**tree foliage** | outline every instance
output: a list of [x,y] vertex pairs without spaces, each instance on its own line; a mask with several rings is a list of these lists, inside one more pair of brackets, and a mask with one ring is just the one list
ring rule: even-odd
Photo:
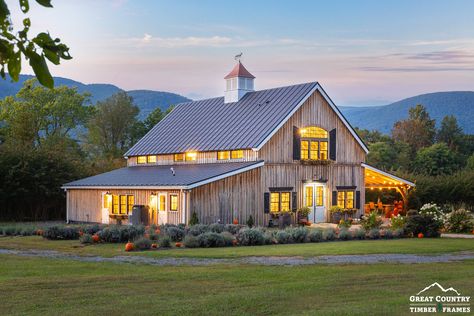
[[428,147],[424,148],[419,151],[416,156],[414,163],[414,172],[434,176],[446,174],[450,174],[457,170],[459,166],[457,157],[455,153],[450,150],[448,146],[444,143],[438,143]]
[[[29,39],[29,30],[31,26],[31,21],[29,17],[24,17],[22,29],[15,31],[14,26],[11,19],[10,12],[5,0],[0,0],[0,75],[4,80],[6,77],[5,65],[10,76],[14,81],[18,81],[22,66],[22,58],[28,59],[29,64],[32,68],[40,84],[49,88],[53,88],[54,81],[48,67],[47,60],[56,65],[60,64],[61,59],[68,60],[72,58],[69,53],[69,48],[58,38],[53,39],[49,33],[42,32]],[[19,0],[21,11],[25,14],[29,13],[30,5],[30,0]],[[52,7],[51,0],[36,0],[36,3],[44,7]]]
[[449,115],[444,117],[441,123],[441,127],[437,134],[437,141],[446,143],[450,149],[454,150],[458,150],[462,144],[463,140],[463,133],[461,127],[458,125],[457,120],[453,115]]
[[435,121],[431,119],[425,107],[419,104],[414,107],[409,109],[409,119],[396,122],[392,130],[392,136],[395,141],[402,142],[409,144],[414,151],[416,151],[424,147],[430,146],[432,145],[436,134]]

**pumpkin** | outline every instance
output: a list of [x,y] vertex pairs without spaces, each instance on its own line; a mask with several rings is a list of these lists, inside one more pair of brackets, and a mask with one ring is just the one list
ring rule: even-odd
[[238,225],[238,219],[234,219],[233,222],[234,225]]
[[159,247],[158,246],[156,243],[154,243],[150,246],[155,249]]
[[85,233],[81,230],[80,232],[79,230],[79,236],[83,236],[84,234]]
[[36,231],[36,233],[38,236],[42,236],[43,234],[43,230],[39,229]]
[[238,244],[238,241],[235,239],[232,240],[232,245],[235,246],[239,245]]
[[418,238],[424,238],[424,234],[420,232],[418,235]]
[[176,242],[175,245],[177,247],[182,247],[182,243],[180,242]]
[[159,228],[158,228],[154,231],[156,232],[154,233],[159,235],[161,232]]
[[100,241],[100,237],[96,234],[95,233],[92,237],[93,242],[99,242]]
[[125,245],[125,251],[130,252],[128,251],[133,251],[135,247],[133,243],[129,242]]

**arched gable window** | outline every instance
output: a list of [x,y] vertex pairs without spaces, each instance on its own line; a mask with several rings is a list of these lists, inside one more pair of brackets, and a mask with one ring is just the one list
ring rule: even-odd
[[320,127],[311,126],[300,129],[301,139],[301,160],[328,160],[328,132]]

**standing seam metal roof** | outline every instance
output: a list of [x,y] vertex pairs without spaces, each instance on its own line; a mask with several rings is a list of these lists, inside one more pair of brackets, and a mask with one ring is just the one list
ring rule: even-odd
[[317,82],[302,84],[247,93],[239,102],[225,103],[223,97],[209,99],[179,104],[161,121],[156,125],[124,155],[127,156],[180,153],[190,151],[208,151],[256,148],[303,100],[316,86]]

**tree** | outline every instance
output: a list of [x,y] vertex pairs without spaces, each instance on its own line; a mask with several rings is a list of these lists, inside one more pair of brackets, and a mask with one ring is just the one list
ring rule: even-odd
[[120,92],[103,101],[98,102],[94,108],[94,113],[87,125],[88,129],[87,139],[89,144],[98,156],[113,158],[120,158],[124,153],[132,144],[133,127],[136,126],[139,108],[133,104],[133,99],[124,92]]
[[467,159],[466,168],[470,170],[474,170],[474,154],[472,155]]
[[79,94],[76,88],[71,88],[64,86],[59,87],[55,89],[47,89],[38,85],[36,79],[32,79],[25,82],[22,88],[15,97],[7,97],[0,102],[0,119],[4,124],[5,142],[17,146],[37,147],[46,141],[51,144],[53,142],[63,142],[70,138],[70,132],[78,126],[86,123],[91,114],[91,108],[84,105],[88,99],[88,94]]
[[457,156],[450,149],[445,143],[438,143],[429,147],[421,149],[417,154],[414,163],[414,170],[415,172],[427,175],[434,176],[446,174],[451,174],[459,168],[459,161]]
[[[53,88],[54,82],[52,75],[50,74],[46,59],[56,65],[60,64],[60,59],[67,60],[72,58],[69,53],[69,48],[58,38],[53,39],[49,33],[42,32],[38,34],[33,38],[29,39],[28,34],[31,25],[31,21],[29,17],[23,18],[23,29],[15,32],[11,19],[9,10],[5,0],[0,0],[0,76],[4,79],[6,79],[5,67],[6,65],[10,76],[14,81],[18,81],[22,66],[22,56],[27,59],[35,74],[41,84],[49,88]],[[20,0],[20,6],[23,13],[25,14],[29,12],[30,0]],[[52,7],[51,0],[36,0],[37,3],[44,7]]]
[[387,142],[377,142],[369,145],[369,153],[367,157],[367,162],[371,165],[384,170],[389,170],[393,169],[395,160],[397,159],[397,153],[393,145]]
[[392,136],[395,141],[400,141],[409,144],[414,152],[422,148],[427,147],[432,145],[436,134],[435,121],[431,119],[425,107],[419,104],[414,107],[409,109],[409,119],[396,122],[392,130]]
[[453,115],[449,115],[444,117],[441,123],[441,127],[437,134],[436,138],[438,142],[443,142],[447,144],[451,149],[457,151],[461,145],[463,138],[463,133],[462,129],[458,126],[457,119]]
[[357,134],[361,137],[364,142],[368,144],[379,142],[388,142],[391,140],[390,136],[384,134],[376,130],[368,131],[370,130],[365,129],[361,129],[356,127],[355,129]]

